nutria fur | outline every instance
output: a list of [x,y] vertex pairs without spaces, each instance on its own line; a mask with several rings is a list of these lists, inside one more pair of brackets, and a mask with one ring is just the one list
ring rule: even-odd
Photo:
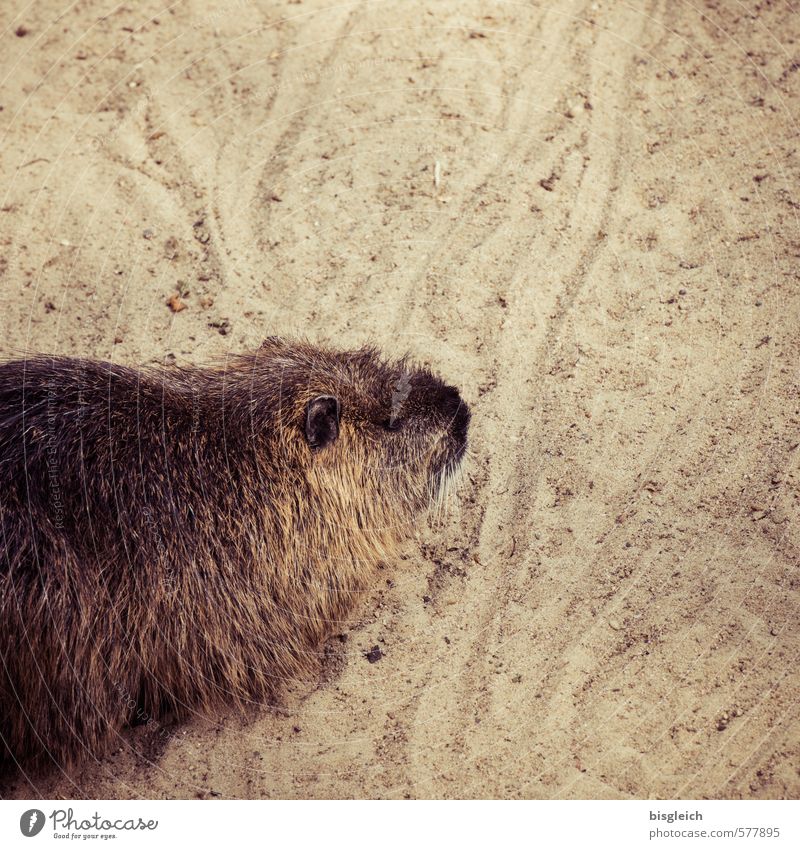
[[131,717],[131,693],[146,716],[181,716],[227,704],[261,704],[279,697],[283,684],[317,674],[321,642],[345,624],[378,562],[388,559],[416,516],[435,500],[458,467],[466,446],[469,411],[457,392],[427,370],[385,360],[371,347],[348,353],[269,338],[255,354],[233,357],[220,367],[141,370],[79,359],[40,357],[0,364],[0,737],[6,762],[51,761],[63,767],[104,754]]

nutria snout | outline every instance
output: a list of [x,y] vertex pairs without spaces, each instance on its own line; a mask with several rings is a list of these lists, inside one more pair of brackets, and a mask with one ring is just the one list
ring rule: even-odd
[[0,723],[0,760],[50,759],[61,767],[104,752],[131,715],[131,703],[150,718],[169,712],[177,717],[223,704],[246,705],[278,697],[287,681],[313,678],[318,669],[321,642],[346,623],[378,562],[387,560],[423,510],[440,501],[466,450],[470,413],[458,390],[409,360],[388,361],[372,348],[342,352],[270,337],[254,354],[232,357],[219,367],[140,370],[79,359],[40,357],[0,365]]

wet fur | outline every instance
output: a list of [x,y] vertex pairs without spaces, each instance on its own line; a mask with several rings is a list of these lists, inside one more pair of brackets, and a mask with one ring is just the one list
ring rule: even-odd
[[[453,390],[425,370],[383,361],[374,349],[345,353],[272,339],[253,355],[232,358],[219,368],[141,371],[104,363],[44,357],[0,365],[0,740],[0,761],[52,761],[63,767],[104,754],[131,717],[131,699],[150,717],[268,701],[279,695],[285,682],[313,679],[319,669],[319,646],[331,632],[343,628],[378,562],[389,558],[414,516],[440,497],[465,448],[467,408],[458,412],[463,439],[452,434]],[[319,451],[310,448],[301,425],[309,399],[324,392],[340,398],[342,411],[339,439]],[[405,372],[413,375],[405,407],[407,431],[398,436],[386,432],[393,387]]]

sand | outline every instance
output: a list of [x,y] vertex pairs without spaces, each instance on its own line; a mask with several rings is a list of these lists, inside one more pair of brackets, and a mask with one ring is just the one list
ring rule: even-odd
[[[800,98],[800,18],[788,2],[395,2],[299,2],[57,3],[49,0],[1,15],[0,355],[37,351],[97,357],[127,364],[207,362],[280,333],[348,347],[372,340],[391,353],[410,351],[460,386],[473,408],[472,442],[464,484],[443,522],[427,525],[379,575],[345,641],[332,639],[322,680],[298,683],[282,706],[128,730],[111,757],[72,773],[27,773],[2,792],[6,797],[287,797],[780,798],[800,795],[799,581],[800,543],[800,263],[798,117]],[[365,654],[377,644],[383,657],[371,664]]]

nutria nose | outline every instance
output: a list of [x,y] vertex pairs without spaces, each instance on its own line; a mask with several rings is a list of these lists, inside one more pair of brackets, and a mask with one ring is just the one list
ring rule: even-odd
[[449,421],[450,427],[457,438],[463,441],[466,437],[471,415],[468,405],[464,401],[456,388],[451,386],[445,386],[442,392],[441,401],[441,409]]

